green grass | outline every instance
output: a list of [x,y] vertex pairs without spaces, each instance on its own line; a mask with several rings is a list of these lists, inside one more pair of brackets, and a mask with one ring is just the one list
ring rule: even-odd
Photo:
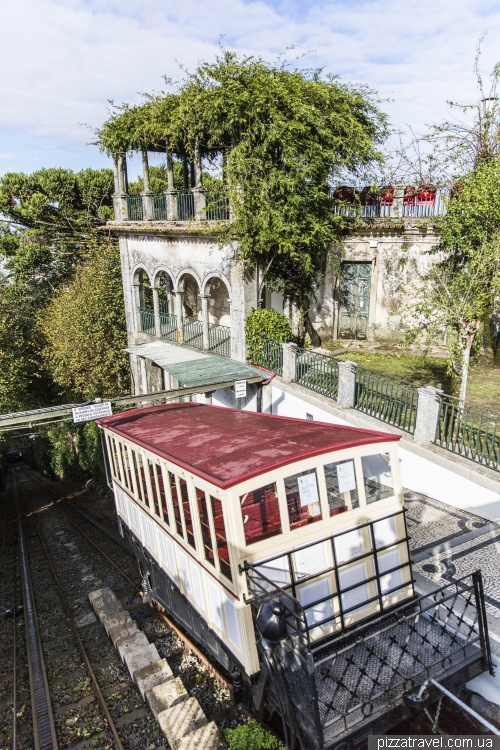
[[[453,389],[452,379],[447,372],[447,362],[442,359],[418,356],[404,353],[392,355],[387,354],[350,351],[338,356],[338,359],[348,359],[357,363],[362,367],[385,376],[405,381],[418,387],[429,385],[442,389],[445,393],[456,395]],[[500,367],[495,367],[491,357],[482,356],[479,361],[471,366],[469,374],[467,392],[467,402],[472,403],[485,408],[500,409]]]
[[233,729],[222,729],[223,734],[230,750],[285,750],[284,746],[274,735],[264,728],[253,719],[249,720]]

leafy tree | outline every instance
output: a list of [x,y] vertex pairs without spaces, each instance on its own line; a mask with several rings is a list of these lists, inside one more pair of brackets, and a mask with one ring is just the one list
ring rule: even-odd
[[127,358],[123,350],[127,344],[119,251],[116,243],[109,239],[93,237],[86,245],[82,260],[77,266],[71,281],[61,286],[44,312],[41,321],[41,326],[46,342],[43,358],[62,396],[78,399],[91,399],[97,397],[112,397],[125,392],[130,388]]
[[244,58],[224,51],[213,63],[202,62],[194,73],[187,75],[175,93],[151,97],[140,107],[119,106],[97,134],[98,142],[103,150],[115,155],[131,150],[169,150],[171,155],[196,161],[199,156],[218,170],[231,200],[233,222],[220,222],[216,229],[221,244],[231,243],[236,235],[238,251],[249,269],[260,267],[265,288],[281,291],[299,305],[305,318],[309,307],[309,300],[323,274],[331,246],[342,241],[346,221],[336,214],[330,193],[332,184],[347,174],[355,175],[381,158],[378,147],[387,135],[387,120],[371,90],[340,83],[335,77],[323,77],[321,71],[289,70],[283,65],[275,67],[259,58]]
[[429,339],[435,338],[437,331],[448,330],[449,337],[450,366],[460,382],[459,399],[465,401],[469,365],[472,347],[482,323],[487,323],[500,297],[500,162],[487,160],[463,180],[460,192],[449,204],[448,212],[443,221],[440,243],[435,249],[437,260],[424,280],[424,286],[417,293],[417,301],[406,320],[409,325],[408,337],[414,340],[423,334]]

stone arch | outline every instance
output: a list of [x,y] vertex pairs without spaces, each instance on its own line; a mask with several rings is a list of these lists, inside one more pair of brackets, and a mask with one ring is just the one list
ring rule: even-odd
[[184,290],[184,277],[187,275],[193,277],[196,282],[198,289],[201,290],[202,286],[201,281],[197,273],[192,268],[186,267],[177,273],[174,285],[174,291],[178,291],[182,293]]
[[142,308],[153,309],[153,289],[149,272],[143,265],[138,265],[134,268],[132,276],[135,295],[136,305]]
[[219,325],[230,326],[231,322],[230,317],[230,286],[227,280],[222,274],[217,273],[213,273],[204,278],[202,292],[208,296],[208,303],[209,323]]
[[160,313],[164,313],[175,314],[172,294],[174,287],[173,273],[164,268],[160,268],[155,271],[153,278],[153,288],[157,291],[159,308]]
[[177,293],[181,295],[183,317],[197,320],[201,320],[202,314],[202,308],[200,294],[200,283],[198,277],[189,268],[178,275],[177,284]]

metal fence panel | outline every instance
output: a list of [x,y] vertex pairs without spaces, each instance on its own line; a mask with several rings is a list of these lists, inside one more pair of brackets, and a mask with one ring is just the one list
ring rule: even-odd
[[205,194],[206,206],[206,220],[229,220],[230,216],[229,205],[229,198],[224,192],[208,192]]
[[338,391],[338,362],[335,358],[300,348],[296,349],[296,374],[295,378],[296,382],[314,391],[331,398],[336,399]]
[[161,336],[166,339],[172,341],[177,342],[178,338],[177,317],[168,313],[160,311],[160,322]]
[[229,327],[215,324],[211,324],[209,328],[209,350],[213,353],[228,357],[231,357],[231,328]]
[[162,221],[167,220],[167,210],[166,197],[163,193],[158,195],[152,195],[151,197],[153,213],[153,220],[158,221]]
[[183,321],[183,343],[185,344],[203,350],[203,325],[201,321],[190,318],[185,318]]
[[138,308],[139,314],[140,327],[142,332],[152,335],[155,335],[156,330],[155,325],[154,311],[152,309],[142,308]]
[[355,394],[354,408],[405,431],[414,433],[418,399],[418,390],[413,386],[404,384],[398,381],[382,377],[377,374],[358,367],[356,371]]
[[127,208],[127,216],[128,220],[133,221],[143,221],[143,205],[141,196],[127,196],[126,200]]
[[448,450],[500,472],[500,413],[492,410],[482,410],[478,407],[461,403],[458,398],[443,394],[440,398],[439,416],[434,442]]
[[177,193],[177,212],[178,220],[188,220],[194,218],[195,214],[194,199],[194,195],[190,192],[185,193]]

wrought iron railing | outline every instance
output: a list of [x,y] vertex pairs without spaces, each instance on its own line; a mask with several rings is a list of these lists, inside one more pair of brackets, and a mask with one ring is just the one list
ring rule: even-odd
[[391,379],[382,377],[377,374],[358,367],[356,371],[354,408],[405,431],[414,433],[418,399],[418,392],[416,387]]
[[192,346],[199,349],[203,349],[203,325],[201,321],[191,318],[185,318],[183,321],[183,343],[187,345]]
[[336,399],[338,390],[338,361],[333,357],[297,347],[296,354],[296,373],[295,378],[296,382],[316,392],[331,398]]
[[283,350],[282,345],[278,340],[269,338],[262,336],[257,345],[253,345],[250,353],[249,351],[249,360],[251,364],[258,365],[274,372],[279,375],[282,375],[283,363]]
[[143,205],[141,196],[127,196],[126,200],[127,208],[127,219],[131,221],[143,221]]
[[139,314],[140,330],[145,333],[152,335],[155,335],[156,331],[155,324],[155,318],[153,309],[139,307],[138,310]]
[[216,324],[211,324],[209,328],[209,348],[210,352],[224,356],[229,357],[231,356],[231,331],[230,327],[223,326]]
[[166,197],[163,193],[158,195],[151,195],[152,208],[153,220],[158,221],[167,221],[167,206]]
[[190,192],[184,193],[177,193],[177,216],[178,220],[183,221],[191,219],[195,217],[194,195]]
[[160,312],[160,329],[162,338],[172,341],[177,342],[178,340],[178,331],[177,316],[161,311]]
[[225,193],[221,192],[208,192],[205,194],[206,206],[206,220],[230,220],[229,198]]
[[440,398],[438,422],[434,442],[444,448],[500,472],[500,412],[489,410],[482,410],[476,406],[461,403],[458,398],[443,394]]
[[[287,636],[275,649],[266,649],[257,641],[261,666],[269,676],[267,701],[281,716],[292,735],[307,740],[301,745],[317,749],[328,747],[403,703],[405,694],[430,679],[441,680],[461,672],[466,680],[471,665],[479,663],[493,671],[481,574],[478,570],[471,575],[446,585],[427,595],[411,598],[374,617],[312,645],[305,636],[307,617],[305,609],[291,592],[290,586],[276,584],[256,569],[258,565],[245,563],[249,600],[258,634],[257,618],[263,604],[272,600],[281,602],[287,626]],[[322,612],[319,601],[316,612]]]

